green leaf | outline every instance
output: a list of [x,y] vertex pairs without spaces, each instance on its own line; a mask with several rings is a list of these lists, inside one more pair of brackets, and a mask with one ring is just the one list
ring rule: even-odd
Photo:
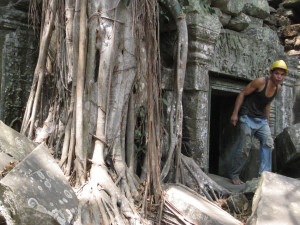
[[163,103],[167,106],[169,105],[168,101],[164,98],[162,98]]

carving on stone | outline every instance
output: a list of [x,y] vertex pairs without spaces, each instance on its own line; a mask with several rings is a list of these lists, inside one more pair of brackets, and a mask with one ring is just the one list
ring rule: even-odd
[[47,179],[44,183],[46,187],[50,189],[51,188],[51,184]]
[[[242,78],[245,78],[251,80],[261,76],[268,76],[268,72],[270,64],[274,61],[274,56],[278,57],[280,54],[280,48],[276,45],[271,45],[264,42],[249,38],[249,36],[236,33],[236,32],[226,30],[222,32],[219,39],[216,44],[215,48],[215,52],[213,66],[213,70],[224,74],[228,74]],[[261,38],[265,38],[263,35]]]
[[29,200],[28,198],[28,205],[30,208],[34,208],[38,206],[39,205],[38,201],[34,198],[30,198]]
[[46,212],[51,216],[57,220],[60,225],[65,225],[66,223],[66,219],[63,213],[59,210],[56,209],[56,208],[51,211]]
[[64,190],[64,193],[66,197],[71,199],[72,197],[71,193],[67,190]]

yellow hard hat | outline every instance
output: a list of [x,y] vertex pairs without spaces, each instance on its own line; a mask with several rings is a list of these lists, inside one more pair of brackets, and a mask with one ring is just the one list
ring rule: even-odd
[[275,61],[271,67],[270,70],[271,71],[277,68],[282,69],[286,71],[286,73],[288,73],[288,69],[286,63],[282,60],[277,60],[279,61]]

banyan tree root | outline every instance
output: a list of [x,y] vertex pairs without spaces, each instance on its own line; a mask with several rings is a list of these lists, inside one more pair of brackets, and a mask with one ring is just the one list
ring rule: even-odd
[[[218,201],[221,195],[222,196],[226,196],[230,195],[230,192],[226,189],[218,184],[207,175],[203,172],[197,163],[190,157],[184,156],[186,155],[181,155],[181,161],[184,167],[189,173],[196,182],[197,183],[200,190],[207,199],[211,201]],[[185,185],[190,186],[189,184],[185,184]]]
[[[125,190],[127,186],[121,185],[128,181],[122,181],[124,178],[112,180],[111,176],[108,172],[106,167],[102,165],[93,165],[91,171],[91,178],[86,185],[84,185],[82,189],[78,191],[79,204],[78,211],[79,216],[75,224],[114,224],[118,225],[127,224],[150,224],[149,222],[142,218],[135,208],[133,202],[129,200],[128,195],[128,190]],[[117,186],[118,183],[120,187]]]

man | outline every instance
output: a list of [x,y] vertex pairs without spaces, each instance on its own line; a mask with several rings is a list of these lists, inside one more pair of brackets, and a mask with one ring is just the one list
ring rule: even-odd
[[229,174],[233,184],[243,184],[239,177],[241,171],[245,164],[251,148],[251,138],[253,135],[260,140],[260,161],[259,176],[264,171],[272,171],[272,156],[273,140],[269,125],[269,120],[270,106],[272,101],[276,95],[281,89],[281,84],[288,71],[286,64],[282,59],[278,61],[274,62],[269,71],[269,77],[261,77],[252,81],[241,91],[236,100],[233,113],[231,117],[231,122],[235,127],[238,123],[240,130],[240,136],[238,139],[237,147],[233,153],[232,166],[231,170]]

